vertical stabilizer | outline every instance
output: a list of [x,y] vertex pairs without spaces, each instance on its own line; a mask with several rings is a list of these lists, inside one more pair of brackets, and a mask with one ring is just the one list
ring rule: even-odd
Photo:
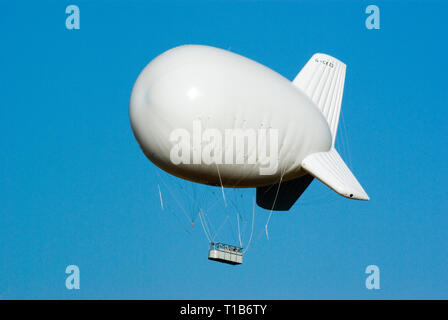
[[299,88],[303,92],[312,100],[321,111],[328,123],[332,134],[332,146],[334,146],[339,119],[345,79],[346,65],[342,62],[335,58],[325,54],[318,53],[313,55],[304,67],[294,79],[293,84]]

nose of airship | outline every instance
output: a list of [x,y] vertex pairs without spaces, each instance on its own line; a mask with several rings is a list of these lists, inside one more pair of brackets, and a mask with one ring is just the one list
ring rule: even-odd
[[173,60],[165,54],[155,59],[142,71],[137,80],[132,91],[129,110],[131,126],[140,145],[147,156],[159,158],[164,157],[169,154],[169,149],[171,148],[170,135],[174,130],[182,128],[191,129],[194,117],[201,113],[204,97],[203,77],[197,73],[191,63],[181,63],[182,59]]

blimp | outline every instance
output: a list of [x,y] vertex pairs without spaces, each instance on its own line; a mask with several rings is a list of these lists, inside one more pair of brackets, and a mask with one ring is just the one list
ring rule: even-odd
[[289,210],[310,184],[316,178],[343,197],[358,200],[370,200],[368,195],[336,150],[335,145],[344,87],[346,68],[345,64],[332,56],[321,53],[314,54],[292,82],[269,68],[255,61],[230,51],[203,45],[183,45],[169,50],[154,58],[139,74],[132,89],[129,107],[130,122],[135,137],[141,149],[148,159],[161,169],[176,177],[197,183],[226,188],[256,188],[256,201],[259,206],[266,209],[281,211]]

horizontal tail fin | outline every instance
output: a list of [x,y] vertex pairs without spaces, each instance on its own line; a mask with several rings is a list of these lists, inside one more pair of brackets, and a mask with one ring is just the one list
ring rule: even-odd
[[353,174],[339,155],[336,149],[332,148],[331,151],[315,153],[308,156],[302,161],[302,168],[339,194],[348,198],[360,200],[371,200]]
[[318,53],[313,55],[311,59],[306,64],[293,81],[293,84],[299,88],[303,92],[312,100],[321,111],[325,118],[326,118],[332,134],[332,147],[336,138],[345,80],[346,66],[344,63],[335,58],[325,54]]

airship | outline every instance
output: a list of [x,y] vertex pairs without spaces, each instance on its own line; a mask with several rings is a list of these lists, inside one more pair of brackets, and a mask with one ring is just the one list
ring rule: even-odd
[[139,73],[132,90],[129,109],[130,123],[137,142],[148,159],[161,169],[179,178],[198,183],[226,188],[256,188],[256,199],[259,206],[266,209],[281,211],[289,210],[309,185],[316,178],[343,197],[359,200],[370,200],[368,195],[335,149],[335,144],[341,107],[346,70],[346,65],[334,57],[320,53],[314,54],[292,82],[266,66],[233,52],[205,45],[184,45],[168,50],[155,58]]

